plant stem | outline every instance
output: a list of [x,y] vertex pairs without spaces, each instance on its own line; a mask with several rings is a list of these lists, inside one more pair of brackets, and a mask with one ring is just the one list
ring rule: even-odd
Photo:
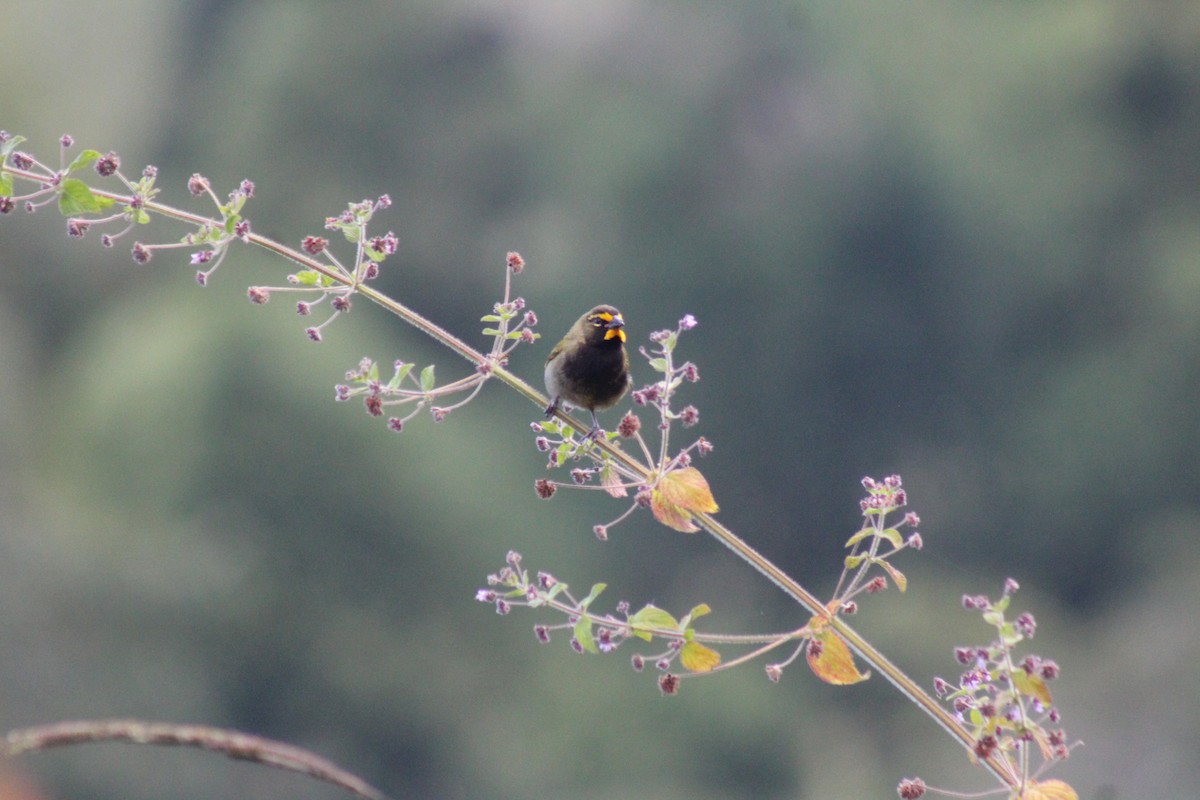
[[[695,513],[693,518],[705,530],[815,616],[823,618],[867,664],[876,669],[905,696],[920,708],[972,754],[975,742],[969,731],[939,703],[870,644],[838,615],[827,610],[820,600],[709,514]],[[486,355],[406,306],[364,284],[354,285],[354,280],[306,254],[254,233],[249,233],[249,242],[348,286],[353,286],[356,293],[377,304],[436,340],[476,366],[487,364],[491,367],[488,375],[502,382],[540,408],[547,406],[548,398],[510,371],[492,355]],[[983,765],[1008,787],[1016,789],[1021,783],[1013,764],[998,750],[983,760]],[[145,210],[190,224],[220,226],[220,221],[152,201],[145,201]],[[648,482],[653,478],[649,470],[613,443],[600,439],[595,444],[624,465],[631,473]],[[44,184],[46,177],[4,165],[3,169],[12,175]],[[131,196],[94,189],[94,194],[127,204],[132,200]],[[559,410],[556,415],[578,430],[585,430],[588,426]]]

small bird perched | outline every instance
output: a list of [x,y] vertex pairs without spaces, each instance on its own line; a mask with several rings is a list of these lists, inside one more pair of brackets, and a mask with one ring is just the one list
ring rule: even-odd
[[546,409],[546,417],[550,416],[559,408],[560,402],[591,412],[592,426],[587,438],[594,438],[603,433],[595,412],[614,406],[628,390],[632,382],[629,357],[623,345],[626,337],[622,315],[615,307],[600,304],[581,316],[547,357],[544,376],[546,388],[551,400]]

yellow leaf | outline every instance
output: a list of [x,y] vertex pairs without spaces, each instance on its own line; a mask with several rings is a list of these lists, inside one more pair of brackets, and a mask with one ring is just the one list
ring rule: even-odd
[[1049,707],[1053,703],[1051,694],[1044,680],[1039,675],[1031,675],[1018,667],[1013,673],[1013,681],[1016,688],[1022,694],[1035,698],[1045,706]]
[[708,672],[720,664],[721,658],[718,652],[695,641],[689,641],[683,647],[680,653],[680,661],[684,668],[691,672]]
[[806,654],[809,666],[818,677],[828,683],[836,685],[849,685],[865,680],[869,677],[869,673],[861,673],[855,665],[851,651],[843,639],[832,630],[822,627],[813,632]]
[[901,593],[906,592],[907,582],[906,576],[892,565],[885,560],[879,560],[877,563],[888,572],[897,587]]
[[1023,793],[1019,795],[1018,800],[1078,800],[1078,795],[1069,785],[1059,780],[1050,780],[1042,782],[1031,781]]
[[703,475],[695,467],[688,467],[663,474],[651,494],[651,509],[656,519],[665,525],[681,532],[690,533],[700,530],[692,520],[695,513],[713,513],[720,510]]

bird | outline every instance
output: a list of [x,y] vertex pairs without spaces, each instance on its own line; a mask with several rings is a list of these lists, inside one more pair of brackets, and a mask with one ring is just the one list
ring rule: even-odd
[[609,305],[598,305],[581,316],[549,354],[545,365],[544,380],[551,401],[544,411],[549,419],[563,404],[589,410],[593,424],[586,437],[593,440],[603,433],[595,412],[613,407],[625,394],[631,386],[630,360],[624,346],[626,338],[625,323],[620,311]]

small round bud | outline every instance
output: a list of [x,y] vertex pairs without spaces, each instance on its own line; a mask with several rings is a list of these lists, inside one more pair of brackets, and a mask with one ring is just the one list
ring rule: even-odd
[[557,489],[556,485],[548,479],[543,478],[535,480],[535,491],[538,497],[542,499],[550,499]]
[[508,252],[506,259],[506,266],[515,274],[522,272],[525,267],[525,261],[519,253],[515,252]]
[[926,786],[923,780],[918,777],[902,779],[897,787],[897,792],[901,800],[916,800],[924,795],[926,791]]
[[617,431],[620,436],[624,438],[631,438],[635,436],[640,428],[640,420],[634,413],[630,412],[622,417],[617,427]]
[[309,235],[302,240],[301,246],[304,251],[310,255],[318,255],[323,252],[328,247],[329,241],[322,237]]
[[194,196],[199,196],[205,193],[208,189],[210,185],[208,179],[198,173],[195,173],[189,178],[187,186],[189,192]]
[[109,152],[96,161],[95,166],[95,170],[100,176],[107,177],[116,173],[120,165],[120,158],[113,152]]

